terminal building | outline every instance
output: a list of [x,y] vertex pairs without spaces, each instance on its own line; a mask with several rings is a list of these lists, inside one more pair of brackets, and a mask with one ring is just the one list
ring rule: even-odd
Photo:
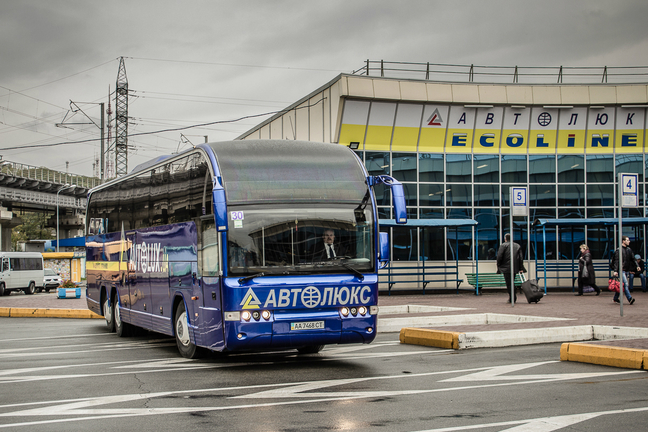
[[[354,148],[371,175],[388,174],[404,183],[409,219],[475,219],[479,225],[463,227],[456,231],[442,228],[400,227],[380,228],[391,231],[393,261],[461,261],[467,272],[474,267],[476,253],[480,269],[495,271],[495,252],[510,228],[509,187],[528,187],[529,217],[514,218],[514,240],[522,245],[532,268],[534,259],[571,260],[578,256],[580,243],[588,244],[595,260],[609,260],[618,243],[615,225],[594,224],[551,227],[544,232],[545,244],[539,248],[537,241],[540,232],[532,229],[538,219],[607,219],[616,217],[616,173],[638,173],[639,207],[623,209],[623,217],[644,218],[645,214],[645,183],[646,109],[648,105],[648,74],[638,74],[644,83],[621,82],[609,83],[614,75],[609,68],[600,68],[601,74],[593,76],[570,77],[562,67],[555,75],[529,73],[529,83],[519,83],[524,77],[517,67],[509,74],[485,74],[486,80],[510,82],[476,82],[480,75],[473,67],[464,75],[454,75],[448,79],[436,79],[429,67],[416,71],[416,65],[392,64],[390,68],[371,69],[372,61],[356,73],[342,74],[240,136],[239,139],[285,139],[336,143]],[[624,225],[624,234],[630,237],[633,250],[645,258],[645,224]],[[376,190],[381,219],[391,219],[389,193]],[[628,73],[625,81],[637,80],[636,74]]]

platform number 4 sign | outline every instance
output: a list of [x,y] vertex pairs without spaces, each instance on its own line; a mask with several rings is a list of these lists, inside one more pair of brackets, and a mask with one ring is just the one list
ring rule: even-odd
[[638,207],[638,174],[621,174],[622,196],[621,203],[622,207]]

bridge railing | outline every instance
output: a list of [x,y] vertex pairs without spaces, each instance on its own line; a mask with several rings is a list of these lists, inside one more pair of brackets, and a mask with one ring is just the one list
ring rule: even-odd
[[49,169],[45,167],[39,167],[8,161],[2,161],[0,164],[0,174],[53,183],[62,184],[72,184],[90,189],[101,184],[101,180],[98,178],[65,173]]

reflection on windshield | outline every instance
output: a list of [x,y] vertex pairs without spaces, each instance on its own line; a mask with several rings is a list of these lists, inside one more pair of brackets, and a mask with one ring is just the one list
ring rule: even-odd
[[326,272],[349,272],[348,264],[361,271],[370,271],[373,267],[372,230],[372,216],[370,210],[356,208],[351,205],[322,208],[273,208],[266,206],[244,207],[230,212],[228,244],[229,273],[234,276],[248,275],[262,272],[266,274],[308,274]]

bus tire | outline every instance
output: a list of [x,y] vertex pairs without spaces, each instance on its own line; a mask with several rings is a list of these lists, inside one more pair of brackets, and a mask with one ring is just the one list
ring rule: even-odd
[[0,296],[6,295],[5,294],[5,285],[4,283],[0,283]]
[[299,354],[315,354],[320,352],[324,347],[324,345],[311,345],[313,346],[308,346],[302,347],[297,349]]
[[35,284],[32,280],[29,285],[28,288],[24,289],[24,293],[27,295],[33,295],[35,292]]
[[188,323],[187,313],[183,302],[181,301],[176,308],[174,324],[174,332],[178,349],[181,355],[185,358],[194,359],[200,357],[200,352],[197,346],[191,342]]
[[131,327],[129,323],[124,323],[121,319],[120,313],[118,305],[118,297],[119,296],[115,295],[112,303],[112,307],[113,313],[115,330],[116,334],[120,337],[126,337],[130,336],[131,332]]
[[106,323],[106,327],[109,332],[115,332],[115,325],[114,308],[113,308],[109,298],[106,295],[103,302],[103,312],[105,319]]

